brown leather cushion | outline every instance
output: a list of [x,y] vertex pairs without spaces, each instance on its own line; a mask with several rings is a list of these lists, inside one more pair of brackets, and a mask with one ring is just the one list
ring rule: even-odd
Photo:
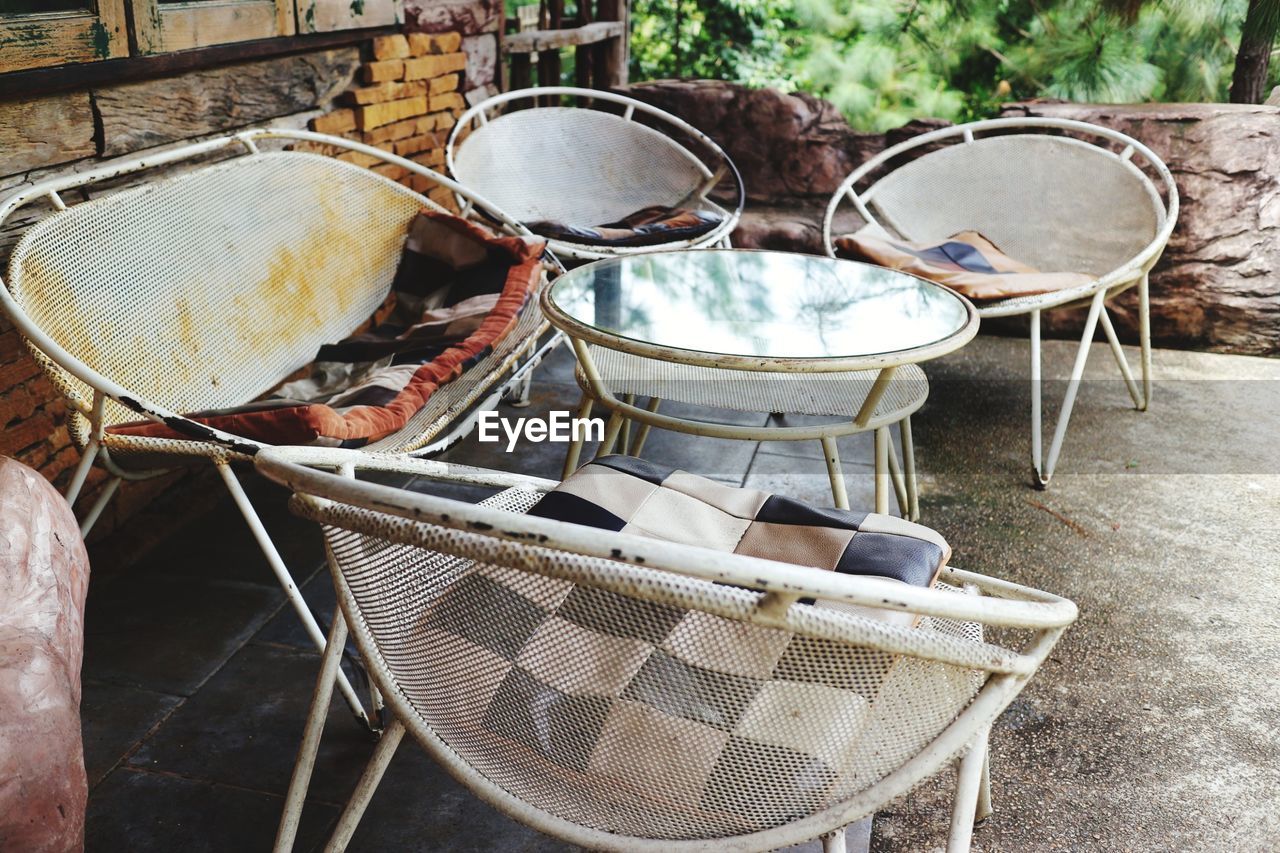
[[708,233],[723,223],[723,218],[710,212],[651,205],[618,221],[596,226],[582,226],[552,221],[537,221],[528,223],[529,230],[541,236],[576,244],[627,247],[654,245],[695,239]]

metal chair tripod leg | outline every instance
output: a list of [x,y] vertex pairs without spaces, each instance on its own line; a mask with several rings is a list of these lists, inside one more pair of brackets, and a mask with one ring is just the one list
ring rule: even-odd
[[87,537],[89,533],[122,482],[122,477],[116,476],[106,483],[80,524],[81,538]]
[[958,769],[956,790],[953,805],[953,811],[946,853],[965,853],[969,850],[979,801],[983,767],[986,761],[989,729],[981,732],[972,743],[969,751],[961,761]]
[[[218,471],[285,593],[288,600],[317,648],[323,652],[327,648],[325,635],[303,598],[284,562],[230,466],[226,461],[215,462]],[[340,669],[337,675],[339,689],[357,720],[370,729],[374,729],[358,696],[344,673]]]
[[911,420],[909,416],[899,423],[903,462],[908,504],[907,519],[916,522],[919,518],[919,492],[915,464]]
[[890,442],[888,459],[890,478],[894,491],[899,513],[904,518],[908,518],[910,514],[908,491],[903,472],[896,453]]
[[347,637],[347,625],[339,607],[335,612],[308,713],[302,741],[286,797],[284,809],[273,849],[274,853],[287,853],[293,848],[328,711],[336,678],[340,671],[342,653]]
[[403,739],[405,728],[402,722],[395,720],[388,726],[378,744],[339,820],[333,834],[325,848],[325,853],[341,853],[346,847],[358,826],[360,820],[378,786],[385,771]]
[[1049,484],[1060,453],[1088,357],[1090,348],[1106,295],[1106,291],[1099,291],[1092,300],[1061,409],[1046,459],[1041,456],[1041,390],[1040,316],[1038,311],[1032,311],[1031,337],[1033,394],[1032,399],[1032,431],[1033,460],[1038,486],[1043,489]]
[[[562,472],[562,479],[565,479],[577,469],[586,436],[586,430],[580,430],[573,433],[571,443],[567,452]],[[589,418],[595,401],[584,391],[581,396],[577,417],[581,420]]]
[[[629,455],[637,457],[640,456],[650,431],[651,425],[647,423],[642,423],[637,425],[637,430],[631,445],[628,451]],[[657,412],[661,403],[661,398],[655,397],[651,397],[645,409],[650,412]]]
[[596,458],[611,454],[618,440],[624,418],[620,411],[615,411],[611,415],[606,425],[605,433],[596,454]]
[[878,427],[874,432],[875,472],[875,512],[882,514],[888,514],[888,494],[890,487],[889,456],[892,451],[890,438],[887,427]]
[[[849,509],[849,502],[842,468],[835,438],[830,436],[824,436],[820,439],[823,449],[826,463],[834,502],[838,509]],[[877,502],[878,500],[879,481],[877,478]]]

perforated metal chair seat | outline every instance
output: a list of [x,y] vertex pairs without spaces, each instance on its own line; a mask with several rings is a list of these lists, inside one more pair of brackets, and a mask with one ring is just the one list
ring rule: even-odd
[[[552,249],[563,256],[587,260],[624,254],[723,244],[735,228],[745,200],[741,179],[731,159],[716,143],[679,118],[632,98],[608,92],[564,87],[543,87],[504,93],[477,104],[459,118],[446,145],[446,159],[451,175],[526,224],[547,220],[588,228],[612,223],[648,207],[687,208],[712,213],[721,220],[715,228],[693,239],[674,239],[648,246],[604,246],[552,239]],[[718,204],[709,194],[723,181],[735,200],[729,205]],[[579,106],[547,106],[546,101],[573,99]]]
[[[338,824],[330,849],[343,849],[406,731],[453,775],[493,806],[543,831],[586,848],[626,851],[765,850],[809,840],[872,812],[972,747],[962,769],[953,836],[968,844],[990,724],[1032,675],[1076,612],[1070,601],[947,567],[935,588],[928,589],[663,541],[660,529],[644,538],[525,514],[556,483],[490,471],[342,451],[280,447],[257,456],[260,471],[295,490],[294,511],[323,525],[342,613],[371,674],[397,714]],[[280,836],[293,838],[329,703],[329,685],[346,633],[338,627],[325,658]],[[407,491],[358,479],[365,469],[419,474],[428,479],[502,489],[479,506],[436,497],[424,481]],[[984,640],[983,625],[1009,626],[1007,646]],[[899,611],[892,622],[874,616],[885,608]]]

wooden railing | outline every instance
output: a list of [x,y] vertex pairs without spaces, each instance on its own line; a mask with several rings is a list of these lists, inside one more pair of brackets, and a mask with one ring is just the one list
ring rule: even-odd
[[509,63],[508,88],[513,90],[534,86],[535,66],[538,86],[556,86],[562,83],[562,51],[574,50],[574,84],[584,88],[607,89],[627,83],[628,45],[628,0],[596,0],[593,12],[591,0],[579,0],[577,15],[566,20],[564,14],[564,0],[543,0],[538,4],[536,17],[522,9],[519,18],[508,19],[508,29],[519,29],[504,36],[503,52]]

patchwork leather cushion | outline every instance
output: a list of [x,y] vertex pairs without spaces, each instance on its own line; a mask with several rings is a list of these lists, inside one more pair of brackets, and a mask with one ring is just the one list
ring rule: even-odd
[[627,247],[644,246],[690,240],[707,234],[723,223],[723,218],[711,212],[652,205],[615,222],[590,227],[551,221],[534,221],[526,226],[534,233],[548,238],[576,244]]
[[[886,515],[812,506],[797,500],[756,490],[729,486],[699,476],[632,457],[615,455],[595,460],[576,471],[528,512],[532,515],[756,557],[930,588],[951,554],[945,539],[929,528]],[[915,620],[910,614],[869,610],[862,614],[908,625]]]
[[1042,294],[1090,284],[1096,278],[1088,274],[1068,272],[1042,272],[1003,253],[989,240],[976,231],[960,232],[939,243],[912,242],[895,238],[877,226],[867,226],[855,233],[838,237],[833,242],[838,257],[863,261],[912,274],[944,285],[973,300],[986,300]]
[[[496,236],[481,227],[448,214],[423,209],[410,226],[402,259],[386,301],[371,320],[345,340],[319,347],[313,364],[259,400],[237,407],[191,413],[189,419],[238,435],[273,444],[314,444],[355,448],[392,434],[405,426],[435,392],[487,355],[517,323],[542,277],[541,256],[546,243]],[[109,427],[112,433],[168,438],[189,438],[179,421],[170,426],[148,420]]]

